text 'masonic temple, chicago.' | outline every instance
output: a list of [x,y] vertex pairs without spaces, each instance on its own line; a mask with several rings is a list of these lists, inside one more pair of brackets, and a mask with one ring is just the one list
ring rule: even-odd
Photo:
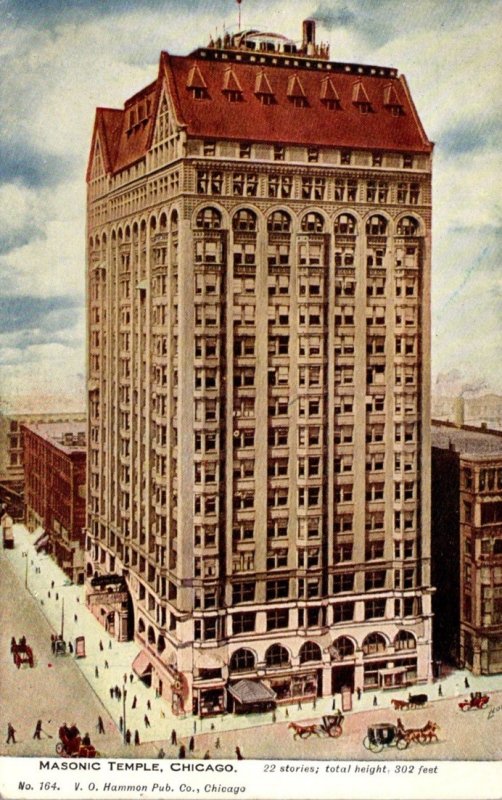
[[328,46],[316,44],[315,22],[305,20],[301,45],[280,35],[250,30],[212,42],[183,57],[162,52],[157,78],[118,109],[97,109],[88,170],[88,460],[87,601],[94,614],[120,641],[132,637],[143,647],[133,669],[159,691],[176,713],[216,714],[228,710],[259,709],[349,690],[406,685],[431,679],[430,487],[429,419],[431,143],[423,130],[405,78],[396,69],[330,61]]

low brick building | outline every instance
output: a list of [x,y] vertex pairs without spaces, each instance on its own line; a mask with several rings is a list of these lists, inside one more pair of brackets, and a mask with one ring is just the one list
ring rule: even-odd
[[24,441],[25,496],[26,523],[31,531],[41,525],[45,530],[45,546],[73,582],[83,583],[84,567],[85,486],[86,478],[86,440],[85,423],[66,422],[62,423],[28,424],[22,426]]

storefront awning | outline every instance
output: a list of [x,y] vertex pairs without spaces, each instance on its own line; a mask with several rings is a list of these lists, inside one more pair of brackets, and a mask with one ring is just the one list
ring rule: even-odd
[[142,677],[146,674],[152,670],[152,666],[147,654],[145,652],[141,652],[134,660],[132,664],[132,668],[135,673],[140,677]]
[[41,549],[48,547],[49,543],[49,536],[48,534],[44,534],[41,538],[38,539],[36,545],[35,543],[35,548],[38,553]]
[[48,533],[44,530],[42,530],[42,531],[39,535],[34,542],[34,545],[37,546],[43,540],[49,539],[48,538]]
[[243,679],[236,684],[229,687],[229,691],[234,698],[241,704],[251,704],[263,702],[270,702],[276,698],[276,693],[260,681],[255,681]]
[[407,672],[407,668],[405,667],[395,667],[393,668],[383,668],[379,670],[379,674],[383,676],[388,675],[394,675],[403,674]]

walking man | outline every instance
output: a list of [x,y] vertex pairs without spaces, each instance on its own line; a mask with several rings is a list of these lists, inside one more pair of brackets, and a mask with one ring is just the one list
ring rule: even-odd
[[378,704],[377,696],[375,695],[373,699],[373,706],[377,706]]
[[236,756],[237,760],[243,760],[244,758],[244,756],[242,754],[239,746],[236,746],[235,751]]
[[104,663],[105,669],[109,669],[109,664],[107,660],[106,659]]
[[119,718],[119,730],[122,734],[123,730],[123,718],[121,715]]
[[130,745],[131,741],[131,731],[128,729],[127,728],[125,735],[125,740],[127,745]]
[[134,743],[137,747],[140,743],[140,739],[138,730],[136,728],[134,736]]
[[179,749],[178,758],[181,759],[185,758],[186,756],[186,749],[184,744],[182,744]]
[[145,713],[144,717],[144,721],[145,727],[149,728],[150,726],[150,722],[148,717]]
[[464,685],[466,689],[470,688],[470,685],[467,677],[465,677],[464,681]]
[[101,640],[99,642],[99,647],[100,651],[103,651],[103,644]]
[[147,709],[150,710],[151,710],[151,703],[149,699],[147,702]]
[[177,734],[175,729],[172,729],[171,736],[171,743],[172,745],[176,745],[177,743]]
[[103,720],[101,716],[99,714],[98,719],[98,726],[97,724],[98,732],[99,734],[103,734],[105,733],[105,729]]
[[8,734],[8,737],[6,741],[7,744],[11,742],[15,744],[16,743],[15,734],[16,732],[11,723],[9,721],[7,730]]
[[194,751],[195,743],[194,738],[192,735],[189,741],[189,751],[192,752]]
[[438,695],[439,697],[443,697],[442,687],[443,686],[439,685],[438,690]]
[[98,666],[95,666],[95,677],[97,678],[99,677],[99,673]]
[[35,730],[32,738],[40,740],[41,739],[42,725],[42,720],[39,719],[36,724]]
[[132,709],[135,709],[137,704],[137,699],[136,694],[133,698],[132,705]]

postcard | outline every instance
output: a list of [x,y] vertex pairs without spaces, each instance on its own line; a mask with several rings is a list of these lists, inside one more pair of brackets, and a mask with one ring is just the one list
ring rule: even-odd
[[4,0],[2,50],[0,424],[0,718],[0,796],[10,799],[240,797],[250,800],[340,798],[498,798],[502,781],[502,396],[497,203],[502,172],[496,143],[501,7],[495,1],[329,0],[288,4],[274,0],[130,0],[43,2]]

